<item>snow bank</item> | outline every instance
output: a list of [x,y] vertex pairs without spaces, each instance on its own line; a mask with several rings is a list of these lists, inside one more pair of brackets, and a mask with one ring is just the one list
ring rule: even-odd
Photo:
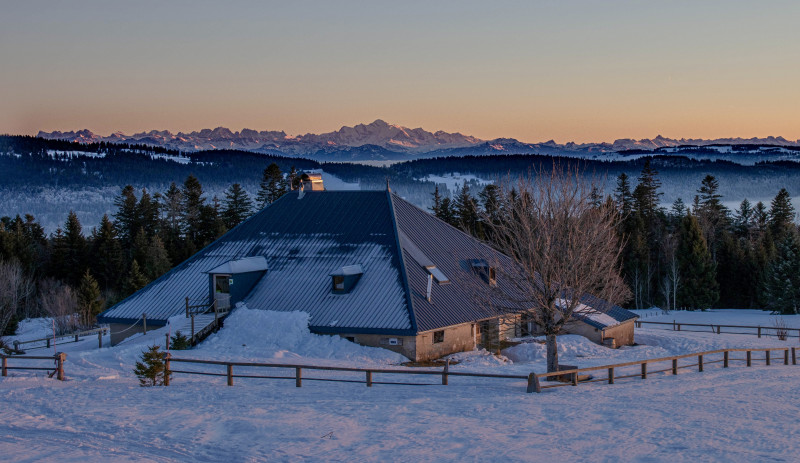
[[50,337],[53,335],[52,318],[33,318],[22,320],[19,324],[16,335],[8,337],[9,340],[18,340],[20,341]]
[[280,312],[249,309],[241,306],[225,319],[224,326],[219,332],[211,336],[190,352],[209,358],[231,357],[259,359],[329,359],[362,362],[397,363],[408,361],[402,355],[383,349],[358,345],[338,336],[318,335],[311,333],[308,328],[309,314],[301,312]]

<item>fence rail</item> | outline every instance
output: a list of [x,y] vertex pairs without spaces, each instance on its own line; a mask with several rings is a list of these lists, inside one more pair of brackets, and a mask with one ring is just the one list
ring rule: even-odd
[[84,337],[89,335],[98,334],[98,339],[99,347],[102,347],[102,337],[108,329],[108,327],[102,327],[89,330],[65,334],[43,338],[30,340],[20,341],[15,340],[13,343],[14,347],[14,350],[19,351],[22,345],[44,342],[46,345],[30,347],[32,349],[48,347],[49,348],[54,345],[63,344],[58,342],[59,340],[70,339],[74,340],[65,342],[78,342],[80,337]]
[[[603,382],[614,384],[615,380],[627,378],[637,378],[646,379],[648,374],[663,373],[668,372],[676,376],[680,369],[697,368],[699,372],[703,372],[706,365],[722,363],[724,368],[728,368],[731,362],[744,361],[747,367],[751,367],[754,361],[764,361],[766,365],[771,365],[774,360],[781,361],[785,365],[797,365],[797,347],[778,347],[776,348],[742,348],[724,349],[667,357],[600,366],[566,370],[548,373],[534,374],[529,382],[528,392],[541,392],[545,389],[566,386],[576,386],[580,383]],[[606,370],[606,376],[598,379],[592,379],[580,380],[580,373],[599,372]],[[569,378],[566,383],[542,385],[541,381],[552,377]],[[616,370],[640,365],[640,370],[635,373],[618,375]],[[671,367],[649,371],[648,364],[671,362]],[[697,363],[680,364],[679,360],[697,358]],[[747,355],[743,358],[732,358],[731,353],[743,352]],[[722,358],[709,361],[708,356],[722,354]],[[753,352],[764,352],[764,357],[753,358]],[[781,351],[784,355],[775,357],[771,352]]]
[[[64,364],[67,355],[64,353],[57,353],[53,356],[24,356],[18,355],[10,356],[0,353],[0,374],[6,378],[8,370],[38,370],[53,371],[49,376],[51,377],[55,374],[57,374],[57,379],[62,381],[65,379],[64,372]],[[55,368],[51,367],[10,366],[8,366],[8,359],[21,360],[55,360]]]
[[[636,320],[636,327],[641,328],[642,324],[646,324],[668,326],[674,331],[701,332],[710,332],[714,334],[732,334],[755,335],[759,337],[765,336],[784,337],[788,339],[790,333],[796,333],[796,337],[800,338],[800,328],[796,328],[768,326],[757,326],[735,325],[711,324],[687,323],[672,321],[674,322],[664,322]],[[727,331],[723,332],[721,328],[744,329],[754,330],[753,332],[733,331]],[[698,327],[705,329],[691,329],[691,327]],[[686,329],[683,327],[690,327],[690,329]]]
[[[382,374],[409,375],[424,375],[441,377],[441,385],[448,385],[450,376],[494,378],[501,379],[516,379],[529,380],[529,375],[508,375],[460,372],[449,372],[449,360],[441,371],[374,368],[358,368],[308,365],[302,364],[285,364],[236,362],[175,358],[169,354],[165,354],[165,368],[171,373],[190,374],[210,376],[223,376],[227,378],[227,386],[233,386],[233,378],[294,379],[296,387],[302,387],[303,381],[317,381],[362,383],[371,388],[373,384],[419,385],[432,385],[436,383],[425,383],[376,381],[373,375]],[[256,367],[294,370],[294,375],[288,376],[234,374],[233,367]],[[364,374],[364,380],[335,378],[303,377],[303,370],[350,372]],[[173,370],[170,366],[172,362],[221,366],[225,366],[225,373],[219,373],[204,371]],[[165,385],[169,386],[169,375],[165,375]]]

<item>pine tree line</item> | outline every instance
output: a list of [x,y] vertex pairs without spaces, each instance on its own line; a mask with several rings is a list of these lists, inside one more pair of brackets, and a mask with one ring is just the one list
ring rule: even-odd
[[[719,193],[719,181],[710,174],[703,179],[689,205],[678,198],[669,209],[661,206],[661,184],[656,170],[646,161],[634,186],[626,173],[617,176],[613,194],[605,197],[598,191],[593,192],[591,200],[597,207],[604,202],[612,202],[619,213],[618,233],[625,244],[621,262],[624,278],[634,296],[629,304],[629,308],[645,308],[655,305],[671,309],[687,308],[703,310],[714,307],[737,308],[766,308],[783,313],[798,313],[800,309],[800,238],[790,195],[786,189],[781,189],[768,206],[760,202],[753,205],[745,198],[734,212],[726,208]],[[451,198],[440,194],[438,188],[434,190],[432,211],[438,218],[481,239],[492,241],[479,217],[497,217],[498,189],[496,185],[488,184],[475,196],[465,182]]]
[[[299,177],[294,167],[285,177],[276,163],[272,163],[264,171],[255,202],[239,183],[234,183],[225,192],[224,198],[207,198],[197,177],[189,175],[181,185],[173,183],[162,193],[152,194],[145,189],[138,191],[131,185],[125,186],[114,201],[116,210],[111,217],[104,215],[99,225],[86,234],[76,214],[70,211],[64,224],[48,237],[32,215],[0,218],[0,265],[11,268],[8,272],[0,271],[0,284],[19,289],[12,300],[0,300],[0,335],[16,325],[16,320],[38,316],[52,316],[58,320],[60,332],[92,325],[97,314],[143,287],[247,219],[256,212],[284,195]],[[9,314],[8,320],[3,324],[3,314]]]

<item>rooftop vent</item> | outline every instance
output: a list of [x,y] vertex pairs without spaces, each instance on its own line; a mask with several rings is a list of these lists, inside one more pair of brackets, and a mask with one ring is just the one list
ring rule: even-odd
[[332,281],[332,292],[335,294],[344,294],[349,293],[360,279],[363,274],[363,269],[361,265],[357,264],[354,265],[344,266],[331,273]]

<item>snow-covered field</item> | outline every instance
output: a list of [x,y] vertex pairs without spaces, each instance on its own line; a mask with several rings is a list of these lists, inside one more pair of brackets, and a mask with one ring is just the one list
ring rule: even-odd
[[[779,365],[723,368],[710,364],[703,374],[683,369],[678,376],[657,374],[644,381],[630,378],[611,385],[597,383],[547,390],[540,394],[526,394],[524,380],[451,377],[449,386],[408,386],[306,381],[299,389],[289,380],[235,378],[235,387],[224,386],[224,377],[175,375],[169,388],[140,388],[131,370],[144,346],[164,339],[167,327],[128,340],[113,348],[97,349],[97,338],[58,346],[68,354],[65,383],[43,377],[43,373],[14,371],[0,381],[0,461],[281,461],[452,461],[456,460],[575,461],[796,461],[800,445],[793,437],[800,429],[799,367]],[[195,349],[172,354],[183,357],[387,368],[396,368],[403,359],[388,351],[358,346],[342,339],[312,335],[305,328],[305,316],[244,310],[234,312],[221,330]],[[678,332],[648,328],[637,330],[637,346],[610,350],[573,335],[560,338],[561,363],[583,366],[599,365],[728,347],[799,346],[797,340],[783,341],[742,335]],[[451,370],[516,374],[544,371],[544,347],[535,341],[509,348],[499,358],[484,351],[458,354]],[[644,320],[711,317],[714,323],[747,324],[744,319],[773,319],[765,312],[676,312]],[[47,335],[47,321],[23,321],[20,340]],[[376,374],[375,381],[431,381],[422,377],[392,377]],[[306,378],[348,374],[306,372]],[[785,317],[788,326],[800,326],[800,317]],[[47,349],[35,349],[30,355],[46,355]]]

